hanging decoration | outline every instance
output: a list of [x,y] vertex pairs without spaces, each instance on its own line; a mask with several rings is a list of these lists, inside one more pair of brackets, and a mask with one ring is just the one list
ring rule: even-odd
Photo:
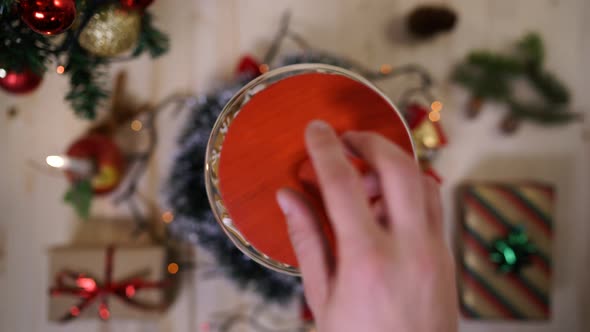
[[[78,116],[93,120],[109,95],[105,86],[105,80],[108,67],[113,62],[133,59],[147,52],[153,58],[163,55],[169,47],[168,37],[154,27],[151,13],[145,9],[152,1],[112,0],[99,1],[69,0],[54,1],[50,0],[0,0],[0,74],[25,73],[30,76],[29,71],[41,78],[48,69],[70,77],[70,90],[64,96]],[[18,94],[20,90],[7,88],[2,84],[6,92]],[[53,36],[62,33],[59,39]]]
[[434,101],[429,108],[425,105],[414,102],[405,108],[405,117],[410,128],[414,142],[416,153],[420,162],[422,169],[439,182],[443,182],[441,178],[432,167],[432,163],[439,153],[440,150],[447,145],[447,139],[440,122],[442,107],[441,101]]
[[81,47],[93,55],[101,57],[112,57],[128,51],[136,45],[138,40],[141,27],[141,15],[139,11],[131,9],[127,10],[121,8],[117,5],[110,5],[103,8],[97,12],[91,17],[86,26],[81,32],[79,38],[79,42]]
[[57,1],[51,0],[20,0],[19,5],[19,10],[21,15],[21,19],[33,30],[38,33],[48,35],[54,35],[63,33],[72,25],[76,17],[76,5],[74,0],[61,0]]
[[[508,111],[500,125],[501,130],[507,134],[514,133],[523,121],[530,121],[544,125],[554,125],[567,123],[579,119],[581,115],[570,111],[570,93],[566,86],[553,74],[544,69],[545,49],[541,38],[538,34],[532,33],[525,36],[517,42],[514,51],[510,54],[505,55],[487,51],[474,51],[469,54],[464,61],[457,66],[453,74],[453,80],[468,90],[472,96],[467,107],[468,118],[475,118],[479,113],[485,101],[493,101],[501,103],[507,107]],[[525,99],[516,92],[516,82],[526,82],[535,97]]]
[[121,0],[120,2],[122,6],[126,8],[139,9],[144,9],[151,5],[153,2],[153,0]]
[[11,70],[9,71],[0,68],[0,87],[6,91],[13,94],[25,94],[30,93],[34,91],[38,88],[42,81],[42,77],[34,72],[30,69],[27,68],[22,71]]
[[[289,17],[287,14],[276,37],[264,57],[258,61],[251,56],[245,56],[239,61],[235,79],[220,90],[200,98],[190,111],[185,129],[178,139],[179,150],[169,177],[167,189],[167,201],[175,216],[175,221],[169,225],[171,233],[182,239],[198,244],[210,251],[216,259],[223,273],[242,287],[253,290],[270,302],[287,302],[302,291],[299,279],[266,269],[251,260],[237,249],[216,222],[209,205],[205,189],[204,172],[204,157],[211,129],[222,109],[232,96],[244,85],[252,79],[271,68],[301,63],[320,63],[334,65],[354,71],[371,80],[378,80],[415,74],[419,79],[418,85],[410,88],[402,94],[397,103],[404,112],[408,106],[419,101],[429,105],[435,101],[430,92],[432,80],[429,74],[417,65],[405,65],[397,67],[382,65],[376,70],[370,70],[348,59],[311,48],[307,42],[295,32],[289,29]],[[280,46],[285,39],[293,40],[303,51],[283,56],[278,55]]]

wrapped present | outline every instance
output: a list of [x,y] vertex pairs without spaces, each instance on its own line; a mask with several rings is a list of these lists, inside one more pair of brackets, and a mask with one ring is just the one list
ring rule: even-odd
[[529,320],[545,320],[550,318],[551,312],[550,302],[551,288],[551,252],[553,232],[553,219],[554,189],[550,184],[528,183],[475,183],[463,186],[459,193],[462,211],[461,254],[461,306],[464,317],[478,319]]
[[170,283],[165,278],[166,249],[162,247],[109,247],[89,248],[67,247],[54,248],[50,252],[49,273],[50,277],[49,320],[65,322],[77,318],[99,318],[105,320],[112,318],[135,319],[158,318],[154,313],[161,312],[167,307],[165,290]]

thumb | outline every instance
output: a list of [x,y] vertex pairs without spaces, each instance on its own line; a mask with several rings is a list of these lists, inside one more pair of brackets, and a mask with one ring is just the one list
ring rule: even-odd
[[326,297],[328,277],[327,250],[320,226],[313,210],[303,196],[290,189],[282,189],[277,192],[277,201],[286,219],[289,231],[290,240],[298,260],[303,280],[305,294],[311,309],[317,316],[317,311],[325,301]]

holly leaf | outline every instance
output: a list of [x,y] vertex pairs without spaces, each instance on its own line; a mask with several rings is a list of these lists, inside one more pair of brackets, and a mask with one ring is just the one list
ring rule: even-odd
[[90,180],[81,180],[72,184],[70,188],[66,193],[64,197],[64,201],[68,204],[72,205],[76,212],[79,217],[85,220],[89,219],[91,202],[93,197],[93,191],[92,186]]

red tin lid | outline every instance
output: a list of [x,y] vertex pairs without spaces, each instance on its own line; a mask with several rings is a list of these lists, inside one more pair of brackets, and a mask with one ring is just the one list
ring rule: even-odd
[[[311,72],[288,77],[271,84],[251,97],[231,122],[223,142],[219,163],[219,186],[224,205],[234,225],[249,244],[275,261],[299,267],[289,239],[285,220],[275,200],[275,194],[281,187],[288,187],[309,194],[309,188],[305,188],[305,180],[310,177],[304,142],[304,129],[311,120],[320,119],[329,123],[340,133],[350,130],[371,131],[379,133],[397,144],[410,155],[414,155],[410,134],[401,116],[387,99],[368,83],[346,76],[323,72]],[[325,231],[331,233],[328,226]]]

